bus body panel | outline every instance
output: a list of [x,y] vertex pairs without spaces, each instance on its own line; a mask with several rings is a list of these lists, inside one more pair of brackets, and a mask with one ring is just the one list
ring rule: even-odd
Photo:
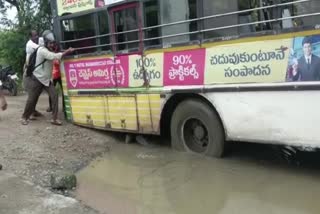
[[316,147],[320,148],[320,137],[319,132],[320,114],[318,112],[320,108],[320,100],[316,98],[320,96],[320,91],[261,91],[259,92],[241,92],[209,93],[205,95],[215,106],[223,122],[226,132],[226,136],[228,140],[256,142],[278,144],[285,144],[297,146],[312,147]]
[[113,95],[109,95],[94,95],[70,96],[71,111],[73,123],[94,128],[119,131],[125,131],[149,134],[160,134],[160,118],[163,99],[160,98],[160,94],[131,94]]
[[[61,68],[68,119],[76,124],[99,129],[148,134],[160,134],[160,124],[162,112],[169,99],[182,92],[186,98],[195,94],[205,97],[212,105],[219,115],[224,126],[227,140],[235,140],[301,146],[320,147],[320,138],[317,134],[317,125],[320,121],[320,103],[317,99],[320,93],[320,71],[315,76],[295,72],[305,53],[304,41],[309,40],[311,53],[315,56],[312,61],[317,63],[312,69],[320,68],[320,32],[318,22],[320,3],[315,0],[308,1],[300,0],[271,5],[270,1],[260,1],[259,6],[241,5],[236,1],[226,0],[222,5],[220,1],[205,0],[201,1],[159,1],[137,1],[127,0],[122,3],[63,16],[55,19],[59,39],[65,49],[71,46],[76,46],[78,52],[73,59],[62,60]],[[288,18],[278,11],[293,13]],[[249,21],[253,17],[261,19]],[[272,14],[276,17],[263,17]]]

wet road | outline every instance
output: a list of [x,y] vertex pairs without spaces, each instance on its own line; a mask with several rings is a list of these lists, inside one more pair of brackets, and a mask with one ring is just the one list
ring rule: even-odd
[[319,167],[320,153],[302,153],[295,157],[291,164],[279,158],[279,153],[269,146],[248,144],[240,144],[232,146],[232,151],[228,158],[220,160],[172,151],[168,146],[150,146],[114,144],[109,153],[93,162],[86,168],[78,173],[79,186],[77,190],[77,198],[103,213],[114,214],[190,214],[200,213],[229,214],[235,213],[240,214],[318,214],[320,210],[320,175]]

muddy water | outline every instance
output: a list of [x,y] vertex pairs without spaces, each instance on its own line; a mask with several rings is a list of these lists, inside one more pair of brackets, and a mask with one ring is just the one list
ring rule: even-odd
[[133,145],[115,144],[109,153],[93,162],[90,166],[78,173],[79,186],[77,190],[77,198],[92,207],[104,213],[113,214],[205,214],[258,214],[316,214],[320,213],[320,175],[316,166],[309,167],[293,166],[277,160],[277,156],[266,147],[253,146],[243,147],[226,159],[220,160],[176,152],[166,147],[143,147],[139,145]]

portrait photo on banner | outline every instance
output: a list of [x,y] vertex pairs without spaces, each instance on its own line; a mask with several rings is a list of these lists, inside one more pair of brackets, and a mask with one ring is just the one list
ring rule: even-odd
[[297,37],[293,39],[292,48],[290,52],[289,62],[287,72],[286,79],[288,82],[303,81],[320,81],[320,35],[312,35],[314,36],[301,37]]

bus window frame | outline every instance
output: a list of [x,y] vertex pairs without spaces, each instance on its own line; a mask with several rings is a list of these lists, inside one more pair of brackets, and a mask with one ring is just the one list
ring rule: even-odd
[[[105,11],[108,17],[108,23],[109,27],[111,26],[110,17],[108,10],[108,6],[103,6],[105,7],[101,7],[88,10],[70,14],[59,16],[56,17],[57,30],[54,32],[57,33],[59,39],[59,43],[61,50],[65,50],[62,48],[63,44],[68,43],[68,40],[64,40],[63,30],[62,29],[61,22],[65,20],[69,20],[77,18],[83,16],[87,15],[91,15],[93,16],[95,31],[95,36],[96,41],[99,40],[100,36],[97,31],[100,29],[97,29],[98,25],[99,25],[98,20],[98,13]],[[92,56],[94,55],[106,53],[107,54],[111,54],[112,52],[112,40],[111,38],[112,34],[110,29],[109,28],[110,39],[109,47],[110,45],[110,50],[106,51],[101,51],[100,52],[99,47],[95,47],[96,51],[89,53],[87,53],[75,54],[75,56]],[[70,55],[71,56],[66,56],[66,58],[73,58],[74,56]],[[98,42],[96,45],[98,46]],[[78,47],[74,47],[72,48],[76,48]],[[81,38],[84,39],[86,38]]]
[[[222,37],[203,38],[202,35],[204,32],[216,30],[214,29],[204,29],[203,20],[212,18],[216,17],[220,17],[227,16],[231,14],[239,14],[246,11],[233,11],[229,13],[215,14],[208,16],[203,16],[203,6],[204,5],[200,4],[198,8],[199,16],[201,16],[196,19],[192,19],[198,21],[198,32],[196,32],[199,36],[199,40],[200,45],[210,42],[214,42],[244,38],[269,35],[289,33],[298,32],[309,30],[319,29],[319,25],[313,26],[300,26],[292,28],[286,29],[278,29],[258,31],[253,33],[251,32],[248,34],[239,34]],[[143,6],[144,1],[134,0],[128,0],[124,2],[120,2],[102,7],[79,12],[73,14],[69,14],[64,16],[60,16],[56,17],[58,28],[59,35],[63,36],[62,35],[62,29],[60,25],[62,20],[74,18],[88,14],[94,14],[95,17],[99,11],[106,10],[108,15],[109,22],[111,22],[111,19],[109,11],[114,8],[123,6],[128,5],[133,3],[138,4],[138,17],[140,13],[140,18],[138,24],[140,24],[140,41],[139,41],[142,46],[138,52],[143,53],[144,41],[145,41],[144,32],[148,27],[144,27],[144,23],[142,18]],[[302,15],[298,15],[297,17],[310,17],[319,15],[320,17],[320,12],[315,13],[311,13],[307,13]],[[79,54],[76,56],[93,55],[97,55],[98,51],[88,54]],[[298,2],[283,3],[283,4],[290,5],[300,4],[299,0],[295,0]],[[146,46],[148,50],[153,49],[166,48],[164,47],[154,47]],[[168,24],[160,24],[160,25],[151,27],[160,28],[168,25]],[[178,23],[186,23],[190,22],[190,18],[189,20],[182,20]],[[110,32],[112,38],[111,28],[113,27],[113,23],[109,23]],[[182,44],[173,44],[169,47],[179,46]],[[253,8],[249,10],[262,10],[259,8]],[[110,44],[113,48],[113,39],[110,39],[111,43]],[[116,54],[111,47],[111,51],[115,56]],[[178,36],[180,35],[169,35],[171,37]],[[134,54],[133,52],[129,52],[126,54]],[[163,38],[160,34],[159,40]],[[269,20],[265,23],[272,23]],[[278,5],[272,5],[272,8]],[[169,25],[175,25],[170,22]],[[190,32],[186,32],[185,34],[190,34]],[[62,40],[62,36],[60,41],[67,42]],[[288,18],[296,18],[292,16]],[[248,25],[254,24],[250,22]],[[224,26],[228,28],[232,26]],[[279,22],[283,19],[278,19]],[[162,42],[160,45],[163,46]],[[199,3],[202,3],[200,0]]]
[[[144,28],[153,27],[155,26],[147,26],[147,24],[144,16],[142,21],[143,25],[142,34],[143,46],[144,50],[155,49],[163,48],[162,47],[163,42],[161,38],[159,40],[159,44],[155,45],[146,45],[145,43],[146,41],[144,40],[149,38],[146,38],[147,33],[146,32],[147,29]],[[144,4],[148,1],[147,0],[143,0],[142,2],[141,0],[141,13],[143,17],[145,14],[145,8]],[[159,23],[158,25],[154,25],[157,26],[161,25],[161,18],[160,11],[158,11],[158,15],[157,13]],[[158,29],[159,35],[160,37],[161,33],[161,27],[155,28]],[[160,8],[160,1],[157,1],[157,8]]]
[[[108,15],[110,19],[110,25],[109,25],[111,32],[111,43],[113,52],[115,56],[133,54],[137,54],[141,55],[142,54],[144,45],[143,44],[143,35],[142,33],[143,29],[141,7],[141,2],[137,1],[131,1],[126,3],[125,3],[108,8]],[[114,13],[120,11],[122,11],[130,8],[135,8],[137,16],[137,19],[138,23],[137,24],[138,28],[137,30],[139,43],[137,51],[130,51],[129,49],[121,50],[117,50],[117,42],[116,38],[117,32],[115,32],[115,20]],[[125,41],[125,44],[127,44],[128,41]],[[124,33],[122,34],[126,34],[128,33]]]

